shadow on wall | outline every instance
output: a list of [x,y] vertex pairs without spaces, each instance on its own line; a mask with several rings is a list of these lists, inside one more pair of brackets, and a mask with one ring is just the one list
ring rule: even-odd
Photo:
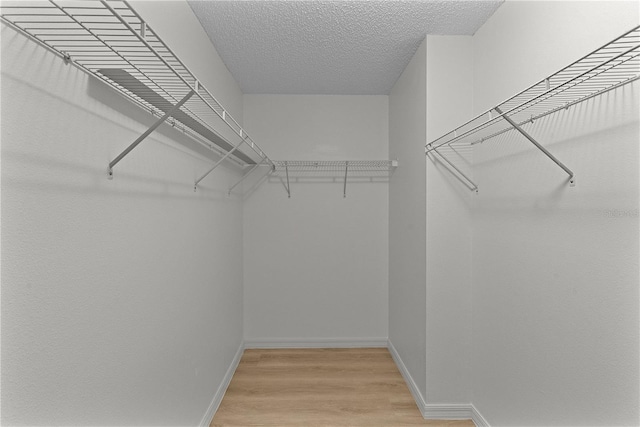
[[[121,94],[96,77],[90,76],[87,87],[87,95],[104,105],[123,114],[135,123],[148,127],[155,123],[158,117],[152,115],[136,105]],[[185,148],[184,152],[193,155],[194,153],[213,162],[217,161],[221,156],[185,135],[180,130],[173,128],[168,122],[155,129],[154,133],[164,136],[178,143]]]
[[[443,147],[444,149],[437,150],[444,155],[448,161],[455,165],[459,170],[464,171],[465,176],[470,178],[466,179],[458,173],[442,159],[433,153],[428,153],[426,156],[427,161],[431,163],[437,170],[440,175],[447,184],[450,190],[456,194],[469,206],[468,197],[469,194],[475,194],[477,189],[473,186],[473,181],[469,181],[473,175],[471,171],[472,164],[467,159],[460,155],[458,151],[453,147]],[[445,154],[452,151],[453,155]],[[462,162],[464,166],[460,166]]]
[[[576,174],[576,187],[570,187],[568,175],[521,134],[513,129],[477,145],[452,144],[437,150],[479,186],[478,197],[468,198],[469,187],[463,179],[457,176],[436,155],[428,154],[427,161],[432,163],[453,191],[466,200],[470,200],[477,212],[515,211],[532,210],[542,217],[559,214],[574,214],[578,211],[593,210],[593,215],[602,215],[602,207],[594,205],[594,200],[608,200],[608,204],[626,211],[637,212],[637,200],[624,200],[630,186],[638,182],[638,140],[640,136],[639,107],[637,103],[640,82],[635,82],[524,125],[525,130]],[[617,190],[611,192],[611,181]]]
[[[551,151],[559,145],[568,141],[573,141],[582,137],[599,132],[605,132],[610,129],[630,124],[638,121],[638,106],[635,104],[640,87],[637,82],[621,87],[561,111],[539,119],[532,123],[526,124],[522,127],[540,143]],[[474,146],[474,166],[480,166],[495,162],[500,162],[508,158],[539,150],[514,129],[510,131]]]
[[[609,205],[637,211],[637,198],[629,200],[627,188],[638,182],[638,153],[637,142],[640,138],[639,125],[634,123],[613,129],[603,130],[587,135],[554,143],[552,152],[576,174],[576,187],[570,187],[568,175],[543,154],[535,149],[495,159],[475,167],[480,190],[475,209],[479,212],[514,212],[532,210],[542,218],[549,215],[571,215],[593,209],[593,215],[604,215],[598,201],[607,200]],[[628,142],[622,142],[622,136],[635,134],[634,142],[635,148]],[[606,189],[606,183],[617,182],[614,190]],[[483,178],[489,175],[493,175],[489,183]],[[494,177],[497,173],[502,177],[498,182]],[[615,149],[606,143],[617,144]]]
[[36,155],[2,149],[2,163],[11,163],[19,167],[46,170],[46,174],[26,179],[22,176],[13,176],[9,168],[3,168],[2,180],[4,185],[31,192],[54,192],[86,194],[110,194],[132,198],[149,198],[183,200],[203,200],[223,202],[232,202],[239,197],[233,193],[230,197],[227,190],[199,186],[197,192],[193,191],[193,183],[179,183],[174,181],[122,172],[117,174],[113,181],[118,181],[113,186],[107,177],[106,168],[99,170],[89,165],[83,165],[78,163],[53,160],[45,155]]
[[[504,208],[538,207],[544,210],[562,206],[562,197],[583,198],[582,203],[589,204],[589,197],[612,197],[610,189],[605,190],[604,181],[620,180],[623,187],[629,184],[630,177],[635,176],[637,181],[637,158],[638,154],[637,137],[639,130],[637,96],[640,87],[637,82],[622,87],[525,125],[524,129],[571,170],[576,175],[576,187],[570,187],[568,175],[518,132],[512,130],[473,147],[473,176],[480,188],[478,202],[492,200]],[[635,135],[635,143],[630,143],[629,135]],[[486,208],[490,205],[482,203]]]
[[[474,178],[473,169],[473,147],[467,144],[454,143],[442,146],[437,149],[437,154],[432,151],[426,154],[426,161],[432,165],[436,170],[449,189],[461,199],[468,208],[472,203],[470,196],[476,196],[477,183]],[[427,171],[427,181],[429,181],[429,174]]]
[[[333,185],[336,190],[336,194],[343,198],[344,194],[344,186],[345,172],[336,170],[311,172],[307,171],[291,170],[288,174],[289,185],[291,192],[291,197],[294,197],[295,190],[295,186],[302,185],[306,186],[315,185]],[[255,177],[247,180],[247,184],[244,191],[244,199],[249,198],[261,185],[265,184],[281,186],[283,195],[287,198],[287,175],[285,171],[278,170],[271,173],[267,166],[261,170],[255,172]],[[388,184],[391,178],[389,172],[369,171],[361,171],[353,170],[347,172],[347,198],[349,191],[349,187],[356,185],[377,184]]]
[[[9,133],[8,126],[2,128],[3,151],[3,184],[39,191],[53,190],[67,192],[110,192],[133,197],[147,196],[167,198],[226,200],[237,198],[233,193],[230,199],[226,191],[240,176],[240,167],[225,162],[198,186],[198,193],[194,194],[194,178],[204,173],[220,156],[167,124],[163,124],[157,129],[122,161],[144,166],[138,170],[118,165],[114,168],[115,176],[113,182],[107,179],[107,164],[158,119],[98,79],[63,61],[60,56],[48,50],[44,55],[42,46],[7,26],[2,26],[3,56],[20,52],[21,61],[3,61],[2,78],[4,119],[19,117],[16,126],[24,129],[24,135]],[[13,162],[17,167],[44,171],[29,175],[27,179],[20,172],[12,176]],[[39,111],[33,111],[34,104],[41,106]]]
[[[285,199],[288,196],[286,182],[286,178],[281,176],[277,173],[271,174],[266,169],[256,173],[257,179],[251,181],[245,188],[243,194],[243,200],[247,199],[258,190],[259,187],[265,184],[270,185],[275,185],[280,186]],[[317,178],[304,179],[300,177],[294,179],[290,176],[289,182],[291,193],[291,198],[295,197],[296,188],[299,184],[307,186],[312,185],[333,185],[337,196],[344,199],[344,181],[339,178]],[[347,185],[347,197],[349,197],[349,188],[353,186],[359,186],[369,184],[389,183],[390,177],[384,178],[376,177],[357,180],[348,180]]]

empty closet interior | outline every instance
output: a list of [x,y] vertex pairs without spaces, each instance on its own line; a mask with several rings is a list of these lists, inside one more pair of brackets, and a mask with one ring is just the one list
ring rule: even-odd
[[2,422],[7,425],[209,425],[245,348],[388,347],[424,419],[472,419],[477,426],[640,425],[640,173],[640,5],[634,1],[330,2],[326,1],[1,1],[1,196]]

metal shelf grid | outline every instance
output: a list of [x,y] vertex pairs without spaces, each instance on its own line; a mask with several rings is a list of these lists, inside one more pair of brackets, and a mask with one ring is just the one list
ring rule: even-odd
[[371,182],[382,181],[388,181],[398,165],[398,160],[353,160],[331,161],[320,161],[280,160],[274,162],[274,167],[272,173],[280,179],[289,197],[291,197],[291,189],[290,182],[313,181],[320,181],[343,182],[343,198],[347,195],[347,181],[367,181]]
[[274,161],[275,167],[275,172],[281,172],[288,168],[289,173],[310,174],[322,174],[333,175],[337,173],[344,173],[346,168],[349,174],[359,175],[361,174],[379,176],[388,176],[394,171],[397,166],[397,161],[389,160],[369,160],[365,161],[361,160],[337,161],[282,161],[278,160]]
[[567,108],[636,80],[640,79],[640,25],[580,59],[467,122],[427,144],[426,153],[444,146],[473,145],[480,143],[511,130],[520,130],[513,125],[520,127],[545,116]]
[[[182,62],[126,1],[51,1],[3,1],[1,7],[2,20],[57,53],[66,60],[104,81],[155,116],[161,117],[173,110],[167,122],[205,146],[240,165],[273,164],[269,158],[247,134],[238,123],[197,79]],[[238,137],[234,144],[215,129],[226,126]]]

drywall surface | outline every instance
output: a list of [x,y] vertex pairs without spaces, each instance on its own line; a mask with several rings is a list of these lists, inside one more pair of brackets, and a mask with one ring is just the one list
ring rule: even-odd
[[[639,237],[638,196],[639,86],[637,82],[531,124],[525,128],[577,174],[576,188],[569,188],[565,173],[513,131],[474,149],[475,175],[480,189],[473,212],[473,403],[492,426],[639,425],[638,321],[639,297]],[[506,2],[474,37],[475,84],[474,103],[477,114],[639,24],[638,2]]]
[[[471,375],[470,368],[471,346],[471,204],[475,195],[447,169],[448,165],[436,153],[427,155],[426,172],[426,398],[427,403],[457,403],[468,404],[471,400]],[[467,36],[427,36],[427,140],[431,141],[472,117],[473,69],[472,37]],[[472,152],[459,147],[454,150],[446,146],[437,151],[459,169],[468,175],[471,170]]]
[[[291,199],[280,181],[273,177],[256,188],[248,181],[244,209],[244,265],[245,339],[249,345],[329,345],[373,343],[384,345],[387,339],[388,281],[388,182],[350,182],[347,186],[347,197],[343,199],[343,182],[341,176],[334,182],[296,182],[291,175]],[[244,115],[246,128],[275,160],[365,160],[386,159],[388,154],[388,96],[244,95]]]
[[397,351],[423,399],[425,394],[425,374],[426,304],[425,293],[426,225],[425,218],[426,202],[424,145],[426,141],[426,41],[422,42],[416,53],[392,89],[389,99],[389,158],[398,159],[400,166],[394,175],[389,187],[389,339]]
[[[242,126],[242,92],[234,77],[229,71],[200,23],[189,6],[185,7],[186,0],[165,0],[161,2],[144,0],[134,0],[131,4],[134,9],[138,11],[160,38],[177,54],[199,81],[218,101],[237,122]],[[215,130],[230,141],[235,143],[239,137],[220,120],[215,126]]]
[[[107,163],[153,123],[154,119],[111,89],[3,24],[1,28],[2,48],[2,410],[2,425],[199,425],[242,340],[242,200],[226,196],[226,188],[240,175],[234,169],[221,169],[194,194],[193,179],[211,163],[183,135],[163,125],[115,167],[115,180],[106,180]],[[204,56],[215,54],[186,3],[174,2],[158,7],[140,7],[140,12],[172,47],[180,40]],[[227,70],[195,62],[207,83],[215,83]],[[171,15],[175,26],[160,31],[155,19],[162,14]],[[228,97],[241,106],[241,94],[230,91]],[[179,56],[184,47],[174,47]]]

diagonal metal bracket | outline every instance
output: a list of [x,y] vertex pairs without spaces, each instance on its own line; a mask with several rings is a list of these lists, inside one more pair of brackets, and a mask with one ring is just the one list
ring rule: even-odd
[[[472,180],[450,161],[435,148],[429,150],[432,151],[440,157],[438,158],[442,160],[446,163],[445,168],[455,177],[465,185],[469,190],[474,191],[478,194],[478,188],[476,184]],[[457,174],[452,171],[452,169],[456,171]]]
[[118,163],[138,145],[158,127],[177,111],[178,111],[183,104],[188,101],[195,92],[192,90],[169,110],[148,129],[141,135],[121,153],[113,160],[108,164],[108,178],[113,180],[113,167]]
[[228,191],[228,195],[231,195],[232,190],[242,182],[252,173],[261,165],[264,163],[265,159],[263,158],[260,162],[256,164],[246,173],[242,176],[240,180],[237,181],[234,185],[230,187]]
[[548,157],[561,168],[569,175],[569,181],[571,187],[575,186],[575,180],[574,173],[565,165],[560,161],[521,127],[505,114],[501,110],[498,106],[493,109],[500,114],[512,127],[520,133],[526,138]]
[[289,177],[288,168],[288,163],[286,160],[284,164],[285,164],[286,180],[286,184],[285,188],[287,192],[288,196],[288,198],[291,198],[290,187]]
[[346,197],[347,177],[348,171],[349,162],[347,160],[345,163],[345,168],[344,183],[343,194],[343,198],[347,198]]
[[214,164],[210,169],[196,180],[194,186],[194,191],[196,191],[197,187],[198,184],[214,170],[225,160],[230,156],[246,141],[246,137],[243,139]]

